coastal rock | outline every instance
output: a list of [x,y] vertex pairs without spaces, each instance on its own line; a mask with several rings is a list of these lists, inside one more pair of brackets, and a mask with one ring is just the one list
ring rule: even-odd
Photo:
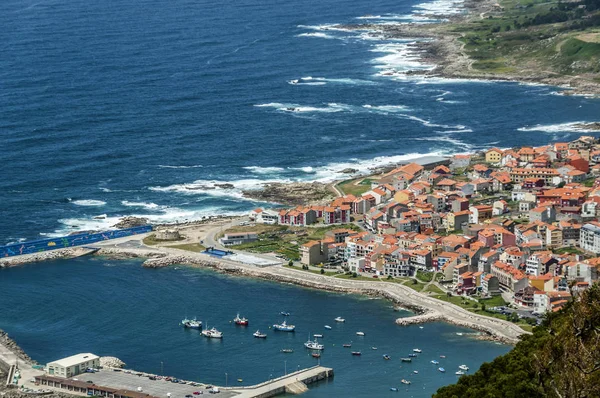
[[112,226],[112,227],[122,229],[127,228],[131,228],[146,225],[148,224],[148,220],[147,218],[143,218],[137,217],[130,216],[122,218],[121,218],[118,223]]
[[355,174],[359,172],[359,170],[352,168],[345,168],[345,169],[340,172],[340,173],[347,174]]
[[588,123],[578,123],[573,125],[574,128],[583,130],[587,130],[600,131],[600,122],[592,122]]
[[214,184],[215,187],[218,187],[224,189],[233,189],[234,187],[234,185],[230,183],[221,183],[219,184]]
[[333,192],[327,184],[316,182],[307,183],[303,182],[296,182],[294,183],[272,183],[266,184],[260,189],[243,191],[243,195],[246,197],[263,201],[287,204],[292,205],[300,205],[333,199]]
[[0,330],[0,346],[4,347],[8,350],[12,352],[22,360],[27,363],[32,364],[36,364],[36,362],[29,357],[18,345],[15,341],[10,338],[6,332]]
[[104,367],[118,368],[122,368],[126,365],[123,361],[116,357],[108,356],[103,356],[105,357],[100,357],[99,361],[101,366]]

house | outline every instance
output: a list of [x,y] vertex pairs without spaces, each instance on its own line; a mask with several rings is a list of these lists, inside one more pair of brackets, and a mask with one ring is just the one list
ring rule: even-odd
[[536,153],[534,149],[530,147],[523,147],[517,152],[522,163],[523,162],[529,162],[533,161],[536,156]]
[[320,241],[310,241],[300,246],[301,263],[305,265],[314,265],[322,263],[327,261],[328,257],[327,253],[323,251],[322,245]]
[[553,206],[539,206],[529,211],[529,218],[532,223],[537,221],[546,223],[550,223],[556,221],[556,211]]
[[470,212],[467,210],[463,211],[455,212],[448,213],[446,219],[447,225],[447,229],[450,231],[462,230],[464,226],[468,225]]
[[577,222],[573,220],[563,220],[558,223],[558,227],[562,232],[562,246],[566,247],[570,246],[572,247],[580,244],[580,239],[581,229],[582,225]]
[[545,183],[548,185],[552,184],[552,179],[560,174],[556,169],[548,168],[512,168],[510,171],[510,175],[513,183],[521,183],[526,178],[539,178],[544,179]]
[[496,296],[501,294],[499,283],[499,281],[497,277],[491,274],[488,274],[483,277],[481,282],[482,288],[481,292],[484,297]]
[[484,205],[478,205],[469,207],[470,214],[469,217],[469,223],[476,224],[492,218],[492,214],[493,210],[492,206]]
[[485,161],[489,163],[495,164],[499,164],[500,163],[502,159],[503,151],[497,148],[489,148],[485,153]]
[[[259,223],[272,225],[277,224],[279,219],[279,215],[278,212],[271,210],[267,209],[265,210],[261,210],[263,211],[257,213],[254,218],[255,222]],[[261,209],[256,209],[259,210]]]
[[443,179],[437,183],[437,188],[444,191],[451,191],[455,190],[457,182],[451,179],[446,178],[444,179]]
[[453,170],[461,168],[465,168],[469,166],[471,159],[471,155],[462,155],[458,154],[460,155],[454,155],[450,160],[450,164],[449,169]]
[[491,274],[498,278],[500,290],[514,293],[528,286],[528,280],[525,274],[521,271],[501,261],[496,261],[491,267]]
[[492,250],[488,252],[480,255],[478,262],[478,272],[490,273],[491,268],[492,264],[499,259],[499,252],[495,250]]
[[505,213],[509,212],[508,203],[504,200],[497,200],[499,201],[494,201],[492,205],[492,216],[499,216]]
[[600,223],[596,221],[592,221],[583,225],[580,230],[580,247],[584,250],[596,254],[600,254]]
[[249,232],[241,233],[228,233],[218,240],[224,246],[240,245],[245,243],[249,243],[258,240],[258,235],[255,233]]

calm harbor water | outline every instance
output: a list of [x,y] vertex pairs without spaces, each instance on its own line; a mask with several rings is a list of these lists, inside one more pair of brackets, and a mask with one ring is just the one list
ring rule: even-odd
[[[142,268],[139,261],[117,261],[91,257],[29,265],[0,271],[0,328],[5,330],[35,359],[43,363],[79,352],[89,352],[120,357],[130,368],[160,374],[162,361],[165,375],[223,385],[227,382],[235,385],[240,377],[244,384],[254,384],[290,371],[311,366],[317,363],[303,346],[309,334],[322,333],[325,347],[320,363],[335,369],[335,379],[313,386],[305,397],[370,397],[390,395],[389,387],[401,387],[400,379],[412,380],[403,396],[428,397],[439,387],[456,381],[455,372],[460,364],[467,364],[473,372],[485,361],[507,352],[511,347],[455,335],[469,330],[442,323],[425,324],[424,328],[395,326],[394,319],[409,312],[394,312],[390,302],[358,296],[336,294],[258,280],[221,275],[212,271],[182,267],[151,270]],[[178,323],[184,316],[196,317],[224,332],[223,341],[204,339],[197,331],[183,329]],[[291,312],[288,322],[296,325],[296,333],[275,332],[268,327],[282,321],[281,311]],[[237,327],[230,322],[238,312],[250,319],[249,328]],[[401,363],[399,359],[418,347],[424,352],[410,364]],[[254,339],[252,333],[258,329],[269,334],[266,340]],[[442,375],[431,362],[438,359],[448,372]],[[344,325],[333,322],[338,315],[346,318]],[[281,348],[294,348],[293,354],[281,354]],[[350,351],[362,351],[362,357],[353,357]],[[390,354],[392,360],[383,360],[382,354]],[[353,348],[343,348],[342,344],[351,342]],[[366,332],[364,337],[356,336],[357,331]],[[323,329],[325,324],[332,325],[332,330]]]

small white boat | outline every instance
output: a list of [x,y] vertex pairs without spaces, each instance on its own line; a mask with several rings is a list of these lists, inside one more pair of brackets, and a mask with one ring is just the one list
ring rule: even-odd
[[445,369],[443,367],[439,367],[438,370],[439,372],[444,373],[445,373]]
[[312,350],[324,350],[324,345],[319,343],[318,342],[316,339],[313,341],[309,340],[306,342],[304,344],[305,347]]
[[365,333],[361,331],[357,332],[356,331],[356,335],[361,336],[365,336]]
[[464,375],[465,373],[466,372],[460,370],[456,372],[455,371],[455,375]]
[[331,326],[327,325],[323,326],[326,327],[324,328],[330,330],[333,328]]
[[338,318],[337,316],[334,320],[337,322],[340,322],[341,323],[345,322],[345,319],[338,316]]
[[435,365],[439,364],[439,361],[435,360],[434,360],[430,361],[430,362]]
[[289,325],[284,321],[280,324],[274,324],[273,327],[274,330],[289,332],[293,332],[295,329],[295,325]]
[[192,320],[186,318],[181,321],[181,326],[182,324],[185,328],[200,329],[202,325],[202,322],[195,319],[195,318]]
[[418,374],[419,372],[416,370],[413,371],[414,374]]
[[414,351],[412,352],[418,353],[422,353],[422,350],[418,348],[416,348],[412,350]]
[[267,338],[267,335],[263,333],[261,333],[258,329],[254,334],[253,332],[253,336],[257,338]]
[[424,329],[424,327],[423,326],[419,326],[420,329]]
[[469,369],[469,367],[463,364],[464,365],[460,365],[459,368],[460,369],[464,371],[468,371]]
[[321,338],[324,336],[321,334],[314,334],[313,337],[317,338]]
[[407,380],[403,379],[401,381],[402,384],[409,385],[411,384],[411,382]]
[[374,350],[377,350],[377,347],[373,347],[375,346],[371,347],[373,351]]
[[463,336],[463,333],[461,332],[457,332],[456,335],[459,336]]
[[214,328],[204,330],[200,333],[204,336],[209,338],[213,338],[220,339],[223,337],[223,333],[219,331],[216,328],[212,327]]

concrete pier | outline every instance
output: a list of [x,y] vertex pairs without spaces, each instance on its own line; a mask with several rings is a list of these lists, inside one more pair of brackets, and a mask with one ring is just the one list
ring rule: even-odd
[[320,366],[316,366],[295,372],[257,385],[240,388],[223,388],[224,391],[231,390],[239,394],[235,398],[267,398],[276,396],[281,394],[288,393],[298,394],[303,392],[307,389],[306,385],[334,377],[333,369]]

